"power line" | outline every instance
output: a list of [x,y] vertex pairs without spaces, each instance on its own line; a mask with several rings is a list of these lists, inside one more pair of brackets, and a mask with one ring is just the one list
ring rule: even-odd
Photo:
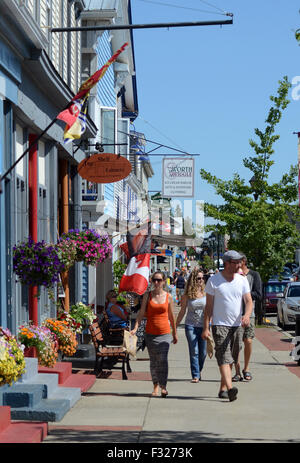
[[168,3],[160,2],[152,0],[137,0],[145,3],[149,3],[158,5],[171,7],[181,9],[190,10],[204,13],[211,14],[215,14],[226,15],[226,13],[218,13],[206,10],[202,10],[197,8],[188,7],[177,5],[172,4]]

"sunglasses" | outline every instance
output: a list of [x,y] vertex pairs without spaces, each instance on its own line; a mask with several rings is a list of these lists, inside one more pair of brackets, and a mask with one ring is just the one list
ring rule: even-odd
[[198,282],[199,281],[204,280],[204,278],[202,277],[197,277]]
[[152,281],[155,282],[159,282],[163,281],[163,279],[153,278]]

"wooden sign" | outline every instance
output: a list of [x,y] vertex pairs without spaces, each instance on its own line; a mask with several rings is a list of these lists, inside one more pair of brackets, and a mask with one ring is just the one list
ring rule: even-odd
[[77,169],[80,176],[85,179],[94,183],[113,183],[121,180],[127,177],[130,173],[132,169],[131,163],[124,157],[109,153],[97,153],[81,161]]

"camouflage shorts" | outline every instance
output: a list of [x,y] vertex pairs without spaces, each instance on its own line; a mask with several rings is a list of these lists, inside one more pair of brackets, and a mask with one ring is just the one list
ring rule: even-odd
[[243,340],[248,339],[254,339],[255,337],[255,319],[253,316],[251,319],[250,317],[250,322],[249,326],[244,328]]
[[240,351],[242,347],[243,330],[241,326],[234,327],[213,325],[212,328],[212,332],[215,344],[215,356],[217,360],[218,366],[225,364],[237,363]]

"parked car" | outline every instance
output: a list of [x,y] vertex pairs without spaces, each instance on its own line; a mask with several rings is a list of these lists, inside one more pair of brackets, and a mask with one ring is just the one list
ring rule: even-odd
[[278,298],[283,297],[283,295],[285,288],[288,283],[288,281],[268,281],[264,288],[263,301],[264,311],[266,312],[273,313],[271,312],[276,313],[277,311],[277,306]]
[[270,280],[281,281],[293,281],[295,280],[294,276],[291,271],[288,267],[284,267],[283,271],[276,275],[271,276]]
[[284,329],[292,325],[295,325],[296,319],[296,314],[299,313],[300,315],[300,282],[295,282],[287,284],[283,294],[283,297],[278,299],[277,306],[277,324]]

